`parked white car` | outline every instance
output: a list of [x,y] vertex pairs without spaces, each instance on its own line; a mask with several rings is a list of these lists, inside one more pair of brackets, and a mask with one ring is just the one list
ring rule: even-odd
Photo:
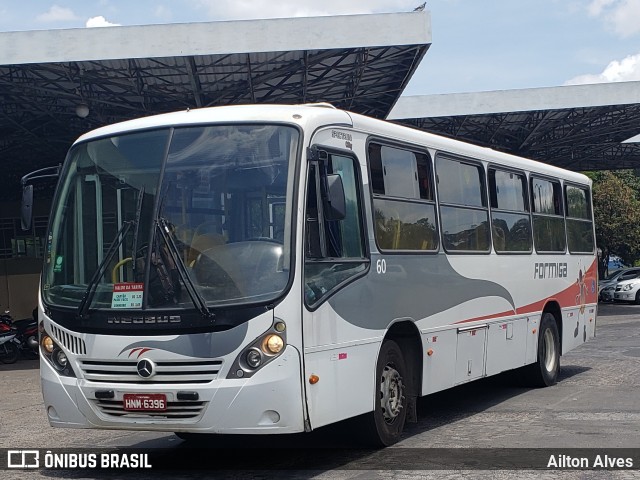
[[636,278],[634,279],[621,281],[616,284],[615,288],[614,297],[614,301],[619,302],[635,302],[636,304],[640,304],[640,278]]
[[619,270],[611,274],[606,278],[598,282],[598,290],[599,294],[598,299],[601,301],[614,301],[615,288],[618,282],[634,279],[640,277],[640,268],[636,267]]

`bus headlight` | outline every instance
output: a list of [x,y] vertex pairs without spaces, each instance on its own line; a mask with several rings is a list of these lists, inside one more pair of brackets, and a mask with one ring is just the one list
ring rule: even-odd
[[41,342],[42,347],[45,352],[49,354],[53,352],[54,347],[54,343],[52,339],[52,338],[47,335],[43,335]]
[[262,362],[262,355],[260,351],[254,348],[253,348],[248,351],[246,355],[245,360],[248,366],[255,369],[259,367]]
[[40,332],[40,344],[42,352],[42,357],[52,365],[59,375],[70,377],[76,377],[76,376],[71,366],[69,359],[66,354],[42,326]]
[[68,359],[65,353],[62,350],[58,349],[53,352],[52,357],[52,362],[56,368],[60,371],[64,371],[68,365]]
[[268,336],[263,344],[263,349],[265,353],[276,354],[282,350],[284,346],[284,342],[282,338],[278,335],[273,334],[273,335]]
[[284,353],[287,345],[287,328],[284,321],[276,318],[272,326],[244,347],[236,357],[227,375],[228,379],[247,379],[251,377],[268,364]]

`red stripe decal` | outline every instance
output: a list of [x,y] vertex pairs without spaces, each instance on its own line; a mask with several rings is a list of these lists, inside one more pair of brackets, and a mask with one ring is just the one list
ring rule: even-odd
[[584,273],[580,270],[579,277],[572,285],[555,295],[533,303],[516,308],[516,311],[510,310],[478,317],[472,318],[453,323],[457,324],[473,322],[515,315],[524,315],[542,311],[545,305],[550,301],[557,301],[561,308],[578,307],[584,309],[586,304],[593,304],[597,303],[597,262],[594,260],[588,270]]

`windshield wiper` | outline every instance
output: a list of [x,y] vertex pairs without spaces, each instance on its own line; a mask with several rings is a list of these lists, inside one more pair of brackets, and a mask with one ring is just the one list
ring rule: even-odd
[[142,204],[145,191],[145,186],[143,185],[140,190],[138,194],[136,209],[135,223],[135,227],[133,235],[132,248],[132,270],[133,278],[136,279],[137,267],[137,248],[139,229],[141,212],[142,208]]
[[192,301],[204,318],[209,319],[213,322],[215,315],[209,310],[203,297],[197,290],[189,275],[185,265],[179,253],[179,251],[174,241],[169,228],[165,219],[160,216],[156,221],[157,228],[163,240],[168,247],[168,251],[177,270],[190,296]]
[[126,235],[134,223],[131,221],[127,221],[122,224],[103,259],[94,273],[86,289],[82,300],[78,307],[78,318],[85,319],[90,305],[98,285],[100,279],[104,273],[105,268],[120,246],[123,242]]

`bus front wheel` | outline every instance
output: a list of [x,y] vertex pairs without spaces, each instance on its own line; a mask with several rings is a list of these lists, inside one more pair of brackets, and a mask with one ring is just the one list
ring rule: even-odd
[[405,423],[407,411],[406,399],[407,377],[407,370],[401,349],[395,341],[387,340],[382,345],[376,367],[376,381],[374,401],[374,411],[365,418],[366,425],[365,432],[365,442],[377,447],[382,447],[392,445],[400,439]]
[[538,340],[537,359],[536,363],[529,365],[525,369],[525,381],[528,386],[537,387],[544,387],[553,385],[557,382],[560,366],[560,347],[558,330],[555,318],[552,313],[543,313],[540,324]]

